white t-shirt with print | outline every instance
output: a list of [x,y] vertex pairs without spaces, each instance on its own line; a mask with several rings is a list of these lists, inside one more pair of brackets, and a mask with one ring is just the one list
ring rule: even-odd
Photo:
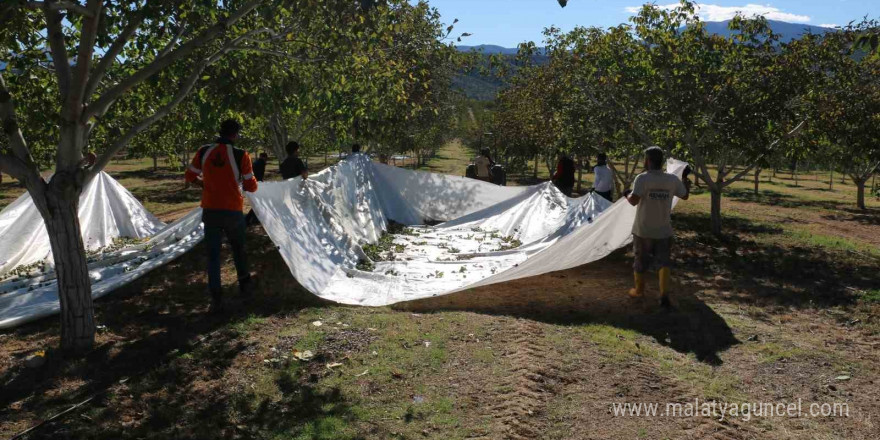
[[671,212],[673,196],[684,197],[687,192],[683,183],[677,176],[658,170],[651,170],[638,175],[635,179],[632,193],[640,197],[632,233],[637,236],[644,238],[659,239],[669,238],[674,234],[671,224]]

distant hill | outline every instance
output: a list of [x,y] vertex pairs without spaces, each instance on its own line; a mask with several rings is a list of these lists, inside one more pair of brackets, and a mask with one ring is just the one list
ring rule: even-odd
[[468,52],[475,51],[480,52],[487,55],[497,54],[510,55],[516,55],[519,49],[515,48],[508,48],[496,45],[482,44],[484,45],[480,45],[472,46],[462,45],[456,46],[457,50],[461,52]]
[[[791,23],[773,20],[768,20],[771,29],[776,33],[780,35],[780,42],[786,43],[799,38],[805,34],[809,33],[816,34],[822,34],[835,31],[835,29],[805,24]],[[708,32],[728,37],[735,33],[728,28],[730,20],[716,22],[705,22],[705,26]]]

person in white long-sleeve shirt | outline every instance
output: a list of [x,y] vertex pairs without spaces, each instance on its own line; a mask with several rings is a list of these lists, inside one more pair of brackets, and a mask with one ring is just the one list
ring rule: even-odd
[[612,201],[613,179],[613,173],[607,165],[607,157],[605,153],[600,153],[597,157],[597,164],[593,170],[595,175],[594,190],[596,193],[609,201]]

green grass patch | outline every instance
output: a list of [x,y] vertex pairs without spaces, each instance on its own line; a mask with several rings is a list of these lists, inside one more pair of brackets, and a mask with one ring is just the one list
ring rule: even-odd
[[862,291],[860,295],[860,300],[866,303],[876,304],[880,304],[880,289],[869,289],[871,290]]
[[844,238],[820,234],[816,234],[800,229],[789,227],[784,227],[783,229],[786,236],[801,244],[835,250],[859,252],[864,252],[875,256],[880,257],[880,249],[872,246]]
[[785,344],[774,342],[763,342],[765,343],[746,344],[746,350],[754,353],[758,356],[759,362],[766,363],[771,363],[779,361],[783,359],[792,359],[806,355],[806,351],[797,347]]
[[232,329],[241,334],[246,334],[248,333],[257,327],[267,322],[267,318],[257,316],[251,313],[249,316],[231,325]]

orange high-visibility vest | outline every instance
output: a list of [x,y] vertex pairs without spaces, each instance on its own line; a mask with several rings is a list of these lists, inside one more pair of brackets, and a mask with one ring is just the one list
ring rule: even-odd
[[201,205],[203,209],[236,211],[242,211],[243,207],[242,185],[245,191],[253,192],[257,190],[258,185],[253,173],[252,163],[248,153],[229,144],[218,143],[206,145],[200,148],[186,171],[185,178],[187,182],[192,182],[201,176],[203,183]]

